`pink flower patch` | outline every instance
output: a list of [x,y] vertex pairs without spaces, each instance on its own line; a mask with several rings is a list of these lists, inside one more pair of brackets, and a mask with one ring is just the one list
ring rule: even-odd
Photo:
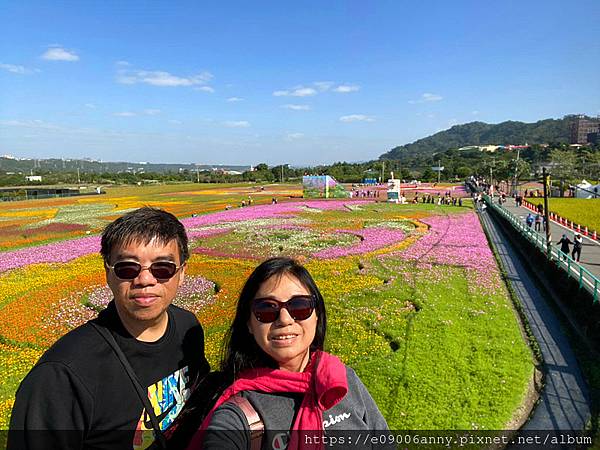
[[491,282],[495,284],[499,279],[496,262],[482,229],[478,218],[473,211],[465,214],[445,216],[434,216],[421,220],[430,226],[430,231],[413,245],[401,253],[403,259],[418,261],[420,267],[429,268],[433,264],[440,264],[464,267],[471,269],[476,275],[474,282],[481,285]]
[[13,251],[0,253],[0,272],[26,266],[32,264],[44,263],[67,262],[79,257],[99,252],[100,248],[100,236],[90,236],[82,238],[58,242],[30,248],[26,248]]
[[314,253],[313,256],[323,259],[329,259],[352,255],[364,254],[387,246],[403,240],[405,235],[402,231],[396,229],[380,228],[368,228],[360,230],[335,230],[338,232],[354,234],[361,238],[361,243],[347,247],[333,247]]

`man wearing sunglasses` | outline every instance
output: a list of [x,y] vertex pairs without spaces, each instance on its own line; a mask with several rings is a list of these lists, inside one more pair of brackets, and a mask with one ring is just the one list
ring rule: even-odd
[[[8,448],[55,448],[142,449],[148,447],[154,439],[153,428],[167,429],[181,411],[195,381],[210,370],[204,354],[204,338],[202,328],[193,314],[171,304],[185,276],[185,266],[189,255],[187,236],[183,225],[171,213],[153,208],[145,207],[128,213],[107,226],[102,235],[101,248],[107,283],[115,298],[96,318],[65,335],[45,353],[20,386],[12,413]],[[133,374],[127,373],[127,362]],[[147,413],[151,407],[155,416]],[[134,381],[137,376],[138,390]]]

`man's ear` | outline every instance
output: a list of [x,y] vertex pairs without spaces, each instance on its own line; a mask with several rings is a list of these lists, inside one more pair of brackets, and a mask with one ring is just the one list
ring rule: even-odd
[[186,264],[184,263],[179,270],[179,274],[178,289],[183,283],[185,278],[185,274]]

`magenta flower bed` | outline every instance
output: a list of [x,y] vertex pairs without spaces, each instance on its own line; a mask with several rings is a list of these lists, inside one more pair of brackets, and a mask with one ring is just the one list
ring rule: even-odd
[[499,282],[498,270],[494,256],[489,246],[485,235],[482,229],[478,218],[473,211],[465,214],[445,216],[438,216],[422,219],[422,221],[430,226],[429,232],[410,247],[399,254],[406,260],[417,260],[422,268],[436,264],[452,265],[472,269],[477,275],[474,281],[478,284],[494,283]]
[[182,220],[185,226],[190,228],[216,224],[222,222],[231,222],[288,216],[302,211],[302,207],[312,208],[322,210],[343,210],[346,205],[362,204],[370,202],[343,200],[336,201],[322,200],[282,203],[274,205],[261,205],[236,209],[194,217]]
[[347,247],[333,247],[314,253],[313,256],[323,259],[329,259],[352,255],[357,255],[373,251],[403,240],[405,235],[402,231],[396,229],[380,228],[368,228],[360,230],[335,230],[338,232],[348,233],[356,235],[361,238],[361,243]]
[[189,240],[212,236],[228,232],[232,229],[230,228],[218,228],[216,229],[208,229],[192,230],[188,230],[187,233]]
[[89,236],[83,238],[58,242],[35,247],[0,253],[0,272],[1,272],[33,264],[44,263],[67,262],[76,258],[90,254],[99,252],[100,248],[100,236]]
[[431,227],[428,233],[409,248],[402,252],[403,257],[408,260],[418,260],[422,262],[456,265],[473,268],[477,268],[491,264],[495,265],[495,261],[477,217],[473,212],[466,214],[443,216],[438,216],[422,219],[422,221]]

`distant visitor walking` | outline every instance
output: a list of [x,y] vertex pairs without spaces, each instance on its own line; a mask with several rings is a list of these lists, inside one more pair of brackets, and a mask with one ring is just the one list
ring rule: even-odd
[[529,213],[526,219],[526,223],[529,228],[531,228],[533,224],[534,220],[534,216],[530,213]]
[[574,243],[568,238],[566,234],[563,234],[561,239],[558,242],[561,246],[560,250],[563,254],[565,261],[570,252],[570,248],[569,246]]
[[574,246],[572,252],[572,258],[578,262],[580,261],[581,251],[583,243],[583,239],[581,235],[577,233],[574,238]]
[[535,231],[540,232],[541,230],[542,221],[542,217],[538,212],[535,217]]

